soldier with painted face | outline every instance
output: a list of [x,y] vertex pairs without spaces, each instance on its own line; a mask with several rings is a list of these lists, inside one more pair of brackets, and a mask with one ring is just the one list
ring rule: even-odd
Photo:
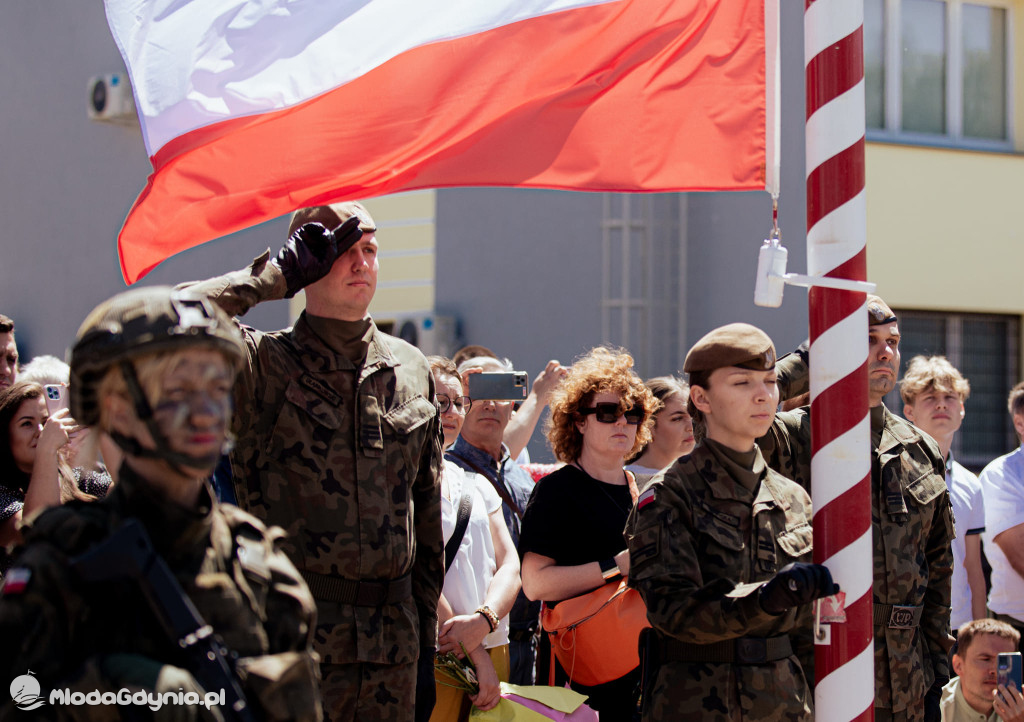
[[237,503],[264,521],[284,527],[289,536],[284,548],[303,575],[317,601],[319,622],[314,643],[320,656],[325,717],[331,720],[409,720],[431,712],[437,604],[443,579],[443,549],[439,485],[441,439],[432,378],[426,360],[415,347],[379,331],[366,311],[376,288],[378,268],[376,226],[364,207],[356,202],[302,209],[293,215],[286,244],[273,261],[266,252],[248,268],[194,285],[231,313],[239,316],[260,301],[290,297],[304,288],[307,307],[292,328],[268,334],[242,326],[247,356],[234,390],[236,443],[230,458]]
[[[871,436],[871,505],[875,575],[873,581],[875,655],[875,721],[939,722],[941,690],[949,678],[947,651],[950,639],[953,516],[944,478],[945,462],[935,441],[909,422],[892,414],[881,401],[896,383],[900,364],[898,319],[887,304],[878,296],[867,296],[869,344],[868,369]],[[811,490],[810,468],[811,452],[809,407],[779,414],[769,433],[758,441],[769,465]],[[807,390],[806,355],[794,352],[780,361],[780,378],[785,379],[784,397],[794,397]]]
[[[0,606],[0,677],[11,679],[29,674],[41,691],[42,705],[21,695],[0,708],[0,718],[15,718],[28,708],[47,719],[149,719],[150,708],[126,701],[128,693],[186,693],[202,699],[232,687],[229,675],[211,676],[198,659],[205,657],[201,641],[210,633],[224,642],[252,720],[320,720],[320,704],[312,641],[316,607],[301,577],[281,549],[283,532],[232,506],[220,506],[206,480],[226,447],[231,420],[231,387],[246,352],[233,320],[202,296],[159,287],[131,290],[102,303],[84,322],[71,353],[70,407],[75,419],[112,438],[125,453],[116,484],[105,498],[94,502],[73,502],[49,509],[23,527],[24,546],[4,581]],[[224,719],[232,706],[225,696],[208,710],[196,704],[168,704],[163,719]],[[63,691],[116,698],[118,704],[84,707],[59,703],[49,693]],[[120,542],[124,531],[141,528],[145,532],[130,544]],[[189,619],[179,607],[191,603],[200,616]],[[195,634],[183,634],[182,624],[191,624]]]
[[749,324],[730,324],[708,333],[688,352],[683,369],[690,374],[689,408],[700,443],[691,453],[655,475],[640,495],[625,529],[630,555],[629,583],[643,595],[653,629],[647,634],[644,660],[643,719],[724,722],[763,720],[812,720],[813,697],[797,654],[806,650],[810,632],[810,602],[837,591],[827,568],[812,563],[811,499],[800,486],[767,467],[755,440],[771,426],[778,401],[774,347],[769,336]]

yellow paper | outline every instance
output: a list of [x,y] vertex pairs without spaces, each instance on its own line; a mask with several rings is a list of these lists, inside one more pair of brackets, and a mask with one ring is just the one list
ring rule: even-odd
[[534,700],[563,713],[570,714],[580,707],[586,701],[587,696],[567,688],[537,685],[523,686],[501,682],[501,689],[502,693],[509,693],[518,695],[522,697]]

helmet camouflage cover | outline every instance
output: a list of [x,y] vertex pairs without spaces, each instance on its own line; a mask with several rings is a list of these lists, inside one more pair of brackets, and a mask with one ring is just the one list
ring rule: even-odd
[[206,347],[221,351],[237,368],[244,358],[245,350],[240,333],[230,317],[205,296],[188,290],[176,290],[166,286],[133,289],[116,295],[97,306],[87,317],[80,328],[70,354],[71,375],[69,389],[71,415],[83,425],[94,425],[99,420],[98,384],[110,368],[124,360],[147,354],[176,351],[196,347]]

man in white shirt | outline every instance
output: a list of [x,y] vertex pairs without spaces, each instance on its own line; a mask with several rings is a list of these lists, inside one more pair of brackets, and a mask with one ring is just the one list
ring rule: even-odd
[[1008,624],[992,619],[979,619],[968,622],[960,628],[958,652],[952,658],[953,670],[958,675],[943,688],[941,702],[941,722],[1021,722],[1024,718],[1024,697],[1014,685],[1009,689],[997,685],[997,662],[999,653],[1014,652],[1020,642],[1020,634]]
[[[1019,632],[1024,631],[1024,445],[1016,450],[996,459],[986,466],[980,476],[986,512],[983,539],[987,556],[992,568],[989,608],[996,618],[1008,623]],[[1024,382],[1015,385],[1009,394],[1008,406],[1018,438],[1024,438]]]
[[906,418],[935,439],[946,464],[945,481],[950,494],[956,525],[956,535],[951,544],[954,559],[951,606],[951,629],[955,632],[968,621],[986,617],[985,583],[981,555],[981,534],[985,528],[985,513],[981,487],[976,476],[954,460],[951,451],[953,440],[965,416],[964,404],[970,393],[970,384],[944,356],[917,356],[911,360],[900,387]]

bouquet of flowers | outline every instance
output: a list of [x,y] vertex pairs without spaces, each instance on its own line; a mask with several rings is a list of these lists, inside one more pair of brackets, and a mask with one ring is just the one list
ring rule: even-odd
[[[560,722],[597,722],[597,713],[584,704],[586,697],[572,690],[545,686],[520,686],[501,682],[501,699],[496,707],[487,711],[481,711],[473,707],[469,718],[475,722],[549,722],[553,720]],[[435,656],[435,669],[439,674],[438,683],[450,686],[472,695],[479,691],[475,668],[467,655],[461,659],[453,652],[446,652]]]
[[463,691],[469,695],[477,694],[479,690],[475,667],[467,654],[464,646],[460,642],[464,656],[461,660],[453,651],[436,654],[435,659],[435,670],[446,679],[437,682]]

